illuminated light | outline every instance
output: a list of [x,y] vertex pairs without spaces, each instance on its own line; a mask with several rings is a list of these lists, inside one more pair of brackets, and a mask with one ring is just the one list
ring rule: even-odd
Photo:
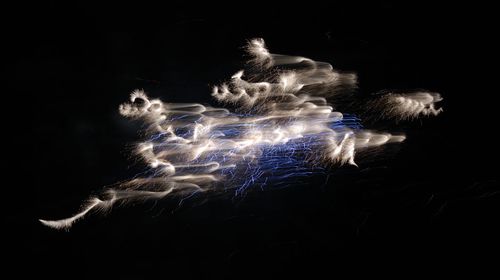
[[[356,166],[355,155],[365,149],[405,140],[405,136],[365,130],[356,116],[335,111],[336,105],[334,101],[346,91],[351,92],[358,86],[356,74],[338,72],[328,63],[315,61],[304,57],[273,54],[268,51],[262,38],[249,41],[246,49],[251,56],[251,70],[236,72],[228,82],[212,88],[212,96],[221,103],[235,105],[236,111],[193,103],[166,103],[158,99],[150,99],[141,89],[131,92],[130,102],[119,106],[119,113],[128,118],[140,120],[146,125],[146,139],[137,145],[135,152],[151,169],[147,176],[132,179],[103,192],[106,198],[91,198],[82,206],[82,210],[70,218],[52,221],[40,220],[44,225],[58,229],[67,229],[91,211],[108,209],[117,201],[123,202],[138,199],[158,199],[170,195],[234,188],[236,196],[242,194],[252,185],[267,185],[280,184],[287,179],[297,176],[308,176],[319,170],[317,166],[342,165],[346,164]],[[392,93],[380,95],[367,102],[364,108],[378,117],[399,120],[411,119],[422,116],[438,115],[443,109],[435,109],[435,104],[443,99],[439,94],[422,91],[408,94]],[[286,71],[275,68],[286,64]]]

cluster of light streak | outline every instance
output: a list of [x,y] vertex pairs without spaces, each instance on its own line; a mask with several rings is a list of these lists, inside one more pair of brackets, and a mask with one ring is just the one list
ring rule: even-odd
[[[59,220],[39,220],[45,225],[58,229],[67,229],[91,211],[108,209],[116,203],[145,199],[159,199],[172,195],[188,195],[199,192],[218,191],[234,191],[235,196],[243,194],[252,186],[274,186],[283,184],[292,177],[305,176],[344,164],[356,165],[355,154],[366,149],[378,147],[386,144],[404,141],[405,136],[364,129],[356,115],[337,112],[335,100],[356,99],[352,96],[357,86],[356,74],[335,71],[329,63],[315,61],[305,57],[271,54],[262,39],[255,39],[248,42],[246,49],[251,58],[248,62],[248,69],[237,72],[228,82],[213,88],[212,97],[227,108],[214,107],[193,103],[169,103],[149,98],[143,90],[136,90],[131,94],[129,102],[120,105],[119,110],[124,117],[142,121],[145,125],[146,138],[136,146],[135,152],[149,167],[147,174],[106,189],[100,195],[89,198],[78,213],[71,217]],[[436,109],[435,104],[442,99],[438,93],[421,91],[409,93],[387,93],[376,96],[360,105],[353,101],[352,103],[379,118],[399,120],[439,114],[443,109]]]

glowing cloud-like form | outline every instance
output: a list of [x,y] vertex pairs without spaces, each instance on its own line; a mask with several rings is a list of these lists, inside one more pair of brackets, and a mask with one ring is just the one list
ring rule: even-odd
[[[130,97],[130,102],[120,105],[119,110],[124,117],[140,120],[146,124],[147,139],[137,145],[135,152],[150,168],[150,174],[141,178],[136,178],[104,191],[99,197],[91,197],[82,207],[81,211],[70,218],[52,221],[40,220],[44,225],[58,229],[66,229],[93,210],[106,210],[117,202],[141,199],[159,199],[165,196],[234,188],[236,195],[241,194],[251,185],[275,184],[293,176],[307,176],[319,165],[327,166],[348,164],[355,165],[355,154],[366,149],[404,140],[406,136],[363,130],[358,117],[337,112],[329,101],[353,92],[357,87],[356,74],[336,72],[330,64],[301,57],[270,54],[261,38],[248,42],[247,50],[251,57],[248,71],[239,71],[226,83],[213,88],[212,95],[217,101],[235,107],[235,111],[192,103],[166,103],[156,99],[151,99],[141,90],[134,91]],[[380,118],[409,119],[425,115],[436,115],[442,111],[433,105],[442,99],[438,93],[418,92],[406,94],[387,93],[366,102],[365,107],[368,112],[377,111]]]

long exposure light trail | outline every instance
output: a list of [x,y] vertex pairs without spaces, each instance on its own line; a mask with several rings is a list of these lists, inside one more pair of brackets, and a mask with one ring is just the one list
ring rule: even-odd
[[[119,110],[122,116],[142,121],[146,126],[146,139],[137,145],[135,152],[151,169],[146,176],[135,178],[103,191],[102,196],[89,198],[78,213],[69,218],[58,220],[39,220],[45,225],[58,229],[66,229],[91,211],[109,208],[116,203],[142,199],[159,199],[166,196],[232,189],[237,196],[253,185],[274,185],[295,176],[307,176],[319,169],[347,164],[356,166],[355,155],[363,150],[391,143],[404,141],[405,136],[365,129],[356,115],[337,112],[335,101],[349,97],[357,87],[357,78],[355,74],[335,71],[330,64],[302,57],[273,54],[268,51],[262,38],[249,41],[246,50],[251,57],[247,69],[235,73],[228,82],[213,88],[212,95],[216,101],[235,109],[212,107],[194,103],[170,103],[148,97],[144,91],[138,89],[132,93],[128,103],[120,105]],[[408,93],[387,93],[376,96],[362,105],[365,112],[376,115],[377,119],[405,120],[440,113],[443,109],[436,109],[435,103],[442,100],[439,94],[424,91]]]

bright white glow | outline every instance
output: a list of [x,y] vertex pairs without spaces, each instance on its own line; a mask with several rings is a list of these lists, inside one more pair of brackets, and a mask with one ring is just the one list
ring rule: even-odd
[[443,108],[436,109],[435,104],[443,99],[438,93],[424,92],[414,92],[416,93],[401,94],[389,93],[376,100],[370,101],[370,106],[373,111],[379,111],[382,118],[389,118],[398,120],[413,119],[422,116],[427,116],[431,115],[435,116],[442,112]]
[[[251,177],[249,181],[254,182],[254,174],[247,174],[252,166],[259,165],[266,152],[285,149],[292,154],[298,154],[315,165],[319,163],[341,165],[346,164],[355,165],[355,154],[366,148],[377,147],[388,143],[404,141],[405,136],[374,132],[343,124],[344,114],[334,111],[335,104],[330,104],[327,98],[335,99],[342,92],[355,89],[357,85],[356,75],[336,72],[330,64],[301,57],[270,54],[261,38],[249,41],[247,49],[252,58],[249,63],[253,66],[248,73],[242,70],[233,75],[229,82],[213,88],[212,95],[219,102],[233,105],[237,108],[236,112],[194,103],[166,103],[156,99],[151,99],[141,90],[134,91],[130,97],[130,102],[120,105],[119,110],[123,116],[143,121],[147,126],[147,139],[136,146],[135,153],[152,168],[152,174],[147,177],[133,179],[105,192],[105,198],[90,198],[80,212],[69,218],[55,221],[39,220],[45,225],[58,229],[68,228],[92,210],[110,208],[115,202],[137,199],[158,199],[172,193],[191,193],[197,191],[216,190],[217,183],[241,175]],[[437,115],[442,109],[435,110],[434,104],[442,99],[438,93],[419,92],[408,94],[387,94],[367,102],[369,110],[377,110],[381,116],[398,119],[409,119],[424,115]],[[280,166],[279,161],[271,166]]]

